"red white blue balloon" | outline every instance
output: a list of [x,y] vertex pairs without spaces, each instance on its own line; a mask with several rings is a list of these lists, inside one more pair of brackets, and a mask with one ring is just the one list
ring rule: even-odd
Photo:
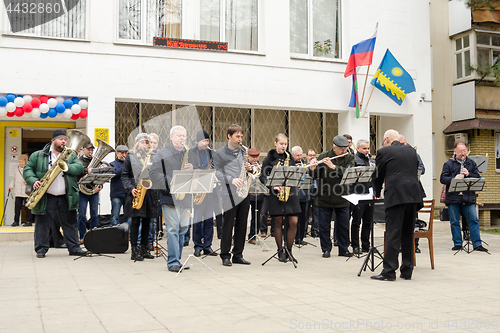
[[24,104],[24,99],[21,97],[16,97],[14,101],[15,106],[18,107],[22,107]]
[[11,102],[7,103],[6,107],[6,111],[9,112],[14,112],[16,110],[16,106],[15,106],[14,102]]
[[51,108],[55,108],[57,104],[57,100],[55,98],[51,98],[49,99],[48,99],[47,103],[50,109]]
[[88,104],[87,100],[80,100],[79,103],[79,107],[80,105],[81,109],[87,109],[88,105]]
[[43,103],[43,105],[42,103],[39,107],[39,109],[42,114],[44,114],[48,112],[50,108],[49,108],[48,104]]

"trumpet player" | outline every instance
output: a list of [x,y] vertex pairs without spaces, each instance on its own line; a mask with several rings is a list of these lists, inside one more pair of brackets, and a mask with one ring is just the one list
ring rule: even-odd
[[[99,195],[98,193],[103,186],[98,186],[94,194],[88,195],[81,192],[79,194],[78,224],[80,239],[80,244],[84,243],[83,242],[83,238],[85,234],[87,229],[86,225],[87,219],[87,206],[90,205],[91,224],[91,228],[96,228],[98,221],[98,213]],[[88,168],[93,156],[94,148],[93,144],[91,142],[82,148],[82,154],[79,158],[83,165],[83,171],[77,178],[78,182],[85,174],[91,174],[92,168]]]
[[[154,188],[161,189],[159,200],[165,221],[166,229],[167,247],[168,253],[167,264],[169,272],[179,272],[182,266],[180,262],[182,254],[185,233],[187,232],[190,221],[191,195],[186,195],[182,198],[171,194],[170,189],[171,182],[174,170],[192,170],[193,166],[189,161],[189,151],[185,144],[186,138],[186,129],[182,126],[173,126],[170,131],[170,136],[171,144],[165,148],[158,151],[154,158],[150,173]],[[183,269],[188,269],[188,266]]]
[[[115,150],[116,150],[116,156],[115,161],[111,162],[109,165],[115,168],[114,171],[115,176],[111,180],[110,186],[111,208],[111,225],[114,226],[119,224],[119,219],[120,211],[125,202],[126,193],[121,179],[121,175],[123,168],[124,162],[128,153],[128,147],[124,145],[118,145]],[[124,222],[131,226],[131,218],[126,216]]]
[[[37,254],[37,258],[44,258],[49,248],[49,232],[56,219],[59,217],[60,223],[63,230],[65,242],[70,255],[81,256],[87,255],[87,252],[81,249],[78,239],[78,227],[76,211],[78,204],[78,190],[76,178],[82,171],[83,167],[75,153],[67,161],[68,170],[63,173],[59,173],[44,195],[32,210],[35,220],[35,230],[34,235],[35,251]],[[38,189],[42,185],[40,181],[47,171],[50,169],[66,146],[66,134],[61,130],[57,130],[53,132],[51,143],[46,145],[43,150],[38,151],[32,154],[24,168],[23,172],[23,176],[27,184],[31,185],[34,190]]]
[[[141,174],[150,157],[152,152],[150,148],[150,136],[145,133],[138,133],[135,138],[135,147],[127,155],[122,170],[121,179],[127,195],[125,200],[124,211],[125,216],[130,216],[132,219],[130,234],[130,239],[132,251],[130,260],[141,261],[154,258],[147,249],[150,222],[151,218],[158,216],[159,208],[157,195],[156,191],[150,190],[145,191],[143,205],[138,209],[134,209],[133,204],[134,198],[140,195],[137,187],[139,183]],[[138,234],[141,225],[141,237],[140,248],[138,245]]]

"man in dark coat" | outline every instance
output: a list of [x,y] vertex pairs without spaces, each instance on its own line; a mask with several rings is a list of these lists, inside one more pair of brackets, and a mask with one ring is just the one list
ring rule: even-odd
[[398,267],[398,257],[400,247],[402,254],[402,264],[400,268],[400,277],[407,280],[411,279],[413,268],[413,236],[417,205],[422,203],[423,197],[423,190],[418,179],[418,159],[414,149],[399,142],[399,133],[394,130],[387,130],[384,135],[384,147],[378,150],[376,158],[376,170],[373,177],[374,196],[380,197],[382,186],[385,182],[384,200],[386,229],[386,250],[381,274],[371,277],[372,279],[394,281],[396,277],[396,271]]
[[[110,186],[111,210],[111,225],[114,226],[119,224],[119,217],[121,208],[124,204],[126,195],[124,186],[121,179],[121,175],[123,167],[124,162],[128,153],[128,147],[124,145],[118,145],[116,148],[116,157],[115,161],[111,162],[110,165],[115,168],[114,171],[115,176],[111,179]],[[131,225],[131,217],[125,217],[124,222],[129,224],[129,229]]]
[[[95,193],[88,195],[84,193],[80,192],[79,194],[79,198],[78,221],[80,238],[80,243],[83,243],[83,238],[86,232],[87,228],[87,205],[90,205],[91,223],[91,228],[96,228],[98,223],[98,217],[99,195],[98,193],[103,186],[95,187]],[[90,143],[82,148],[83,154],[79,158],[80,161],[82,161],[83,167],[82,173],[77,177],[77,182],[84,176],[91,173],[92,168],[88,167],[93,157],[94,147],[92,143]]]

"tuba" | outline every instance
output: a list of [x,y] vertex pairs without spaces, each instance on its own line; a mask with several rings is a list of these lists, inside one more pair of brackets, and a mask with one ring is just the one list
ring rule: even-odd
[[[277,195],[278,200],[284,202],[288,201],[289,196],[290,192],[290,187],[281,187],[281,189]],[[283,164],[283,166],[289,166],[290,157],[289,153],[285,150],[286,156],[287,156]],[[279,161],[278,164],[279,166]]]
[[84,146],[91,142],[88,136],[77,130],[67,130],[67,144],[56,160],[50,168],[40,180],[41,184],[38,188],[33,190],[28,198],[27,198],[25,206],[29,209],[33,209],[44,195],[50,186],[59,174],[61,172],[66,172],[68,168],[67,162],[74,152],[80,150]]
[[[114,148],[102,140],[97,138],[98,146],[87,168],[94,168],[98,167],[102,164],[101,161],[110,153],[114,152],[115,150]],[[81,184],[81,182],[78,186],[80,191],[81,192],[87,195],[91,195],[95,194],[99,186],[100,185]],[[87,175],[81,178],[84,179]]]
[[251,181],[251,177],[247,177],[247,172],[246,167],[245,165],[248,160],[248,147],[244,146],[245,145],[240,144],[245,150],[245,154],[243,160],[241,169],[240,174],[238,178],[242,180],[244,184],[240,187],[236,189],[236,194],[241,198],[246,198],[248,194],[250,186]]

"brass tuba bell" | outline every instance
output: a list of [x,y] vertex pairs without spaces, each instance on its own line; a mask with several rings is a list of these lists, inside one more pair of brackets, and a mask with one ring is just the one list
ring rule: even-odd
[[[115,150],[114,148],[102,140],[97,138],[98,146],[92,158],[91,162],[89,163],[88,168],[95,168],[100,166],[101,164],[105,164],[109,166],[109,164],[105,162],[101,162],[108,154],[114,152]],[[95,194],[99,186],[95,186],[87,184],[83,184],[79,183],[78,187],[81,192],[87,195],[91,195]],[[86,174],[82,179],[86,177]]]

